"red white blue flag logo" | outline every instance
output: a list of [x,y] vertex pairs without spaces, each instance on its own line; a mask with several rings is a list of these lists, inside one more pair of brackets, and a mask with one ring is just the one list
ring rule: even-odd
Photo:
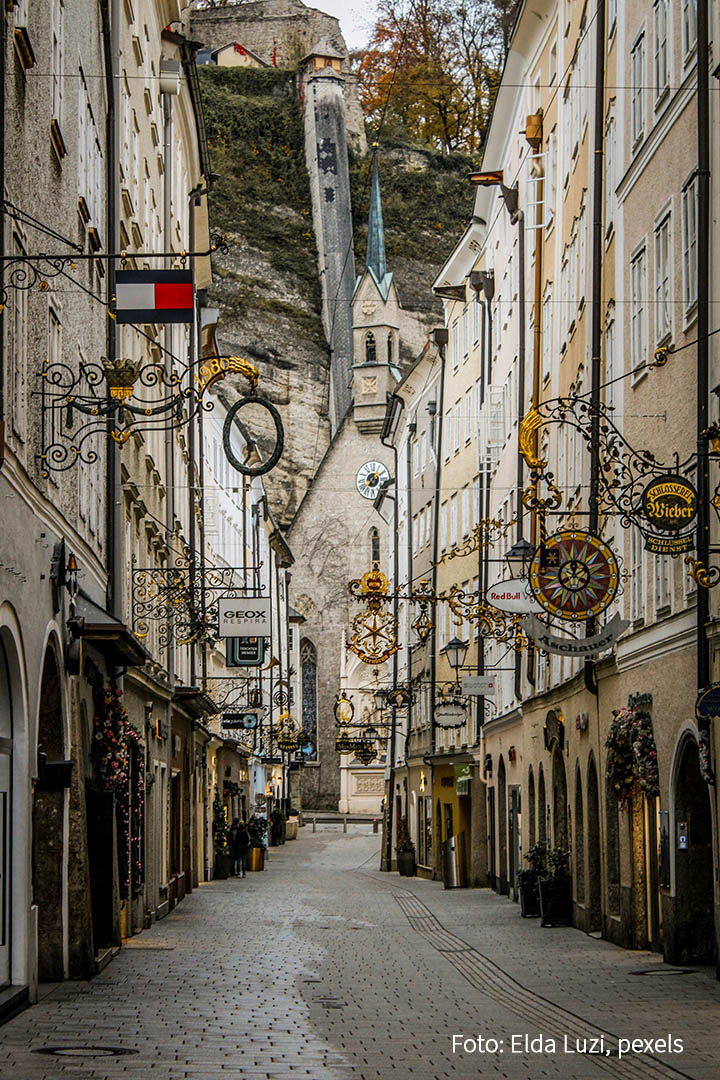
[[194,321],[194,297],[193,274],[191,270],[171,270],[118,270],[115,276],[115,289],[116,299],[114,311],[117,323],[184,323]]

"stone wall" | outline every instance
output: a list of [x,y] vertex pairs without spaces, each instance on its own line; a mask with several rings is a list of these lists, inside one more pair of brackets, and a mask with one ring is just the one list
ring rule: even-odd
[[195,11],[192,16],[191,32],[193,38],[209,48],[217,48],[237,40],[270,64],[274,55],[276,67],[294,67],[319,39],[325,39],[339,51],[348,53],[337,19],[314,8],[308,7],[299,0],[261,0],[256,2],[221,8]]

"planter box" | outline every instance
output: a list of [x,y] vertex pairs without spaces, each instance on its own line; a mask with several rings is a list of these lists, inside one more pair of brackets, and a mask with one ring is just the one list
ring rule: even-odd
[[214,869],[213,875],[214,879],[222,880],[227,879],[232,868],[233,857],[229,854],[222,853],[215,856]]
[[248,856],[248,871],[255,872],[264,870],[265,849],[261,847],[253,847],[249,849]]
[[537,917],[541,915],[537,878],[533,875],[525,880],[519,874],[517,885],[520,902],[521,916],[526,918],[531,917]]
[[415,875],[416,867],[415,852],[397,852],[396,857],[397,868],[400,875],[410,877]]
[[546,878],[538,880],[538,889],[540,904],[541,926],[572,926],[572,883],[570,877],[566,878]]
[[298,823],[296,819],[294,820],[289,820],[286,824],[285,838],[287,841],[296,839],[298,834]]

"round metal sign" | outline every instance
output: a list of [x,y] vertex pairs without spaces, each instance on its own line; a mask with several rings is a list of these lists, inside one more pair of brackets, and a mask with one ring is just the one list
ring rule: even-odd
[[529,581],[532,594],[544,610],[557,617],[570,620],[585,620],[604,611],[612,602],[617,592],[619,576],[617,560],[609,546],[597,536],[583,530],[566,530],[554,534],[539,546],[530,568]]
[[453,703],[443,703],[436,706],[434,712],[434,719],[437,726],[445,729],[456,728],[463,726],[467,718],[464,705]]
[[696,490],[690,482],[679,475],[667,474],[652,480],[643,491],[641,503],[643,515],[654,528],[669,531],[678,531],[690,525],[696,516],[698,508],[698,499]]

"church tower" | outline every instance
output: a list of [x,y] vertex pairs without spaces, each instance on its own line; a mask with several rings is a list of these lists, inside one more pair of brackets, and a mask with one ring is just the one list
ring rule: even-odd
[[392,273],[387,270],[380,184],[376,147],[373,157],[365,271],[357,278],[352,303],[353,327],[353,420],[362,434],[378,434],[382,429],[387,399],[400,379],[399,359],[400,304]]

